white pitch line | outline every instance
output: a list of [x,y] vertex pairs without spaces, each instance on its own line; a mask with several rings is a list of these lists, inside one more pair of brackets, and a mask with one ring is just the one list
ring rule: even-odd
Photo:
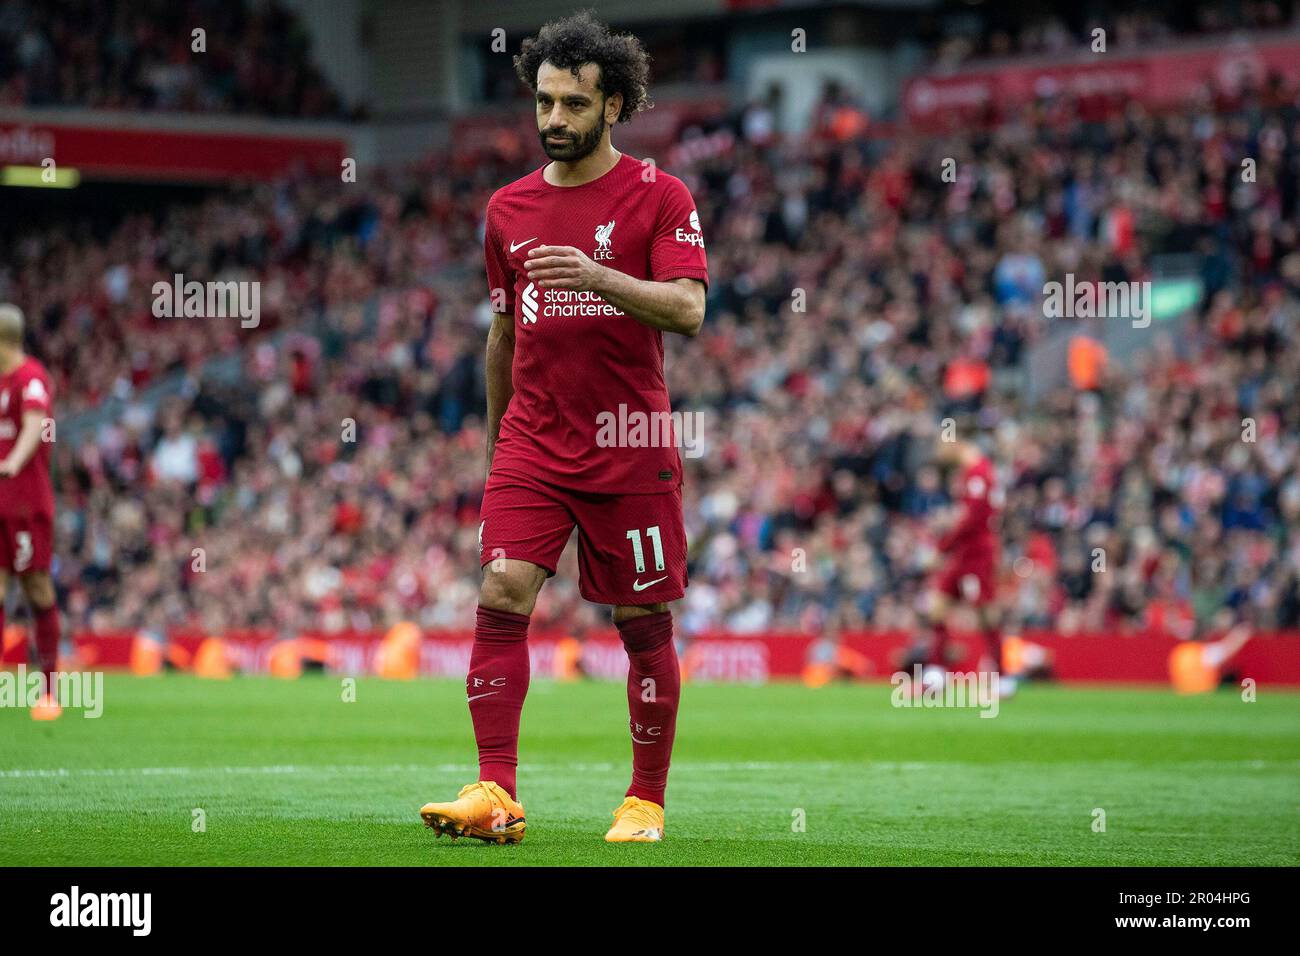
[[[320,765],[289,765],[254,766],[192,766],[113,768],[21,768],[0,770],[0,778],[101,777],[185,776],[211,774],[236,775],[282,775],[424,773],[460,773],[476,771],[477,765],[468,764]],[[841,762],[719,762],[715,763],[685,763],[674,765],[673,770],[700,772],[724,772],[798,769],[803,770],[831,769],[845,764]],[[570,764],[522,764],[519,769],[522,773],[556,771],[589,772],[611,772],[625,768],[623,764],[605,763],[574,763]]]
[[470,765],[441,765],[437,766],[415,765],[266,765],[262,766],[154,767],[118,768],[43,768],[0,770],[0,778],[89,776],[93,777],[180,776],[211,774],[242,775],[336,774],[359,773],[435,772],[451,772],[469,770]]
[[[320,775],[418,773],[473,773],[478,766],[465,764],[320,765],[192,766],[115,768],[20,768],[0,770],[0,779],[86,777],[124,777],[226,775]],[[714,773],[791,770],[812,771],[850,767],[878,771],[933,771],[980,767],[1009,768],[1011,764],[987,765],[961,762],[827,761],[792,762],[682,762],[673,764],[672,771]],[[601,773],[626,769],[626,764],[604,763],[526,764],[519,766],[520,773],[558,772]],[[1239,761],[1189,761],[1166,765],[1184,768],[1245,768],[1292,767],[1300,765],[1300,761],[1243,760]],[[1113,769],[1136,763],[1102,761]]]

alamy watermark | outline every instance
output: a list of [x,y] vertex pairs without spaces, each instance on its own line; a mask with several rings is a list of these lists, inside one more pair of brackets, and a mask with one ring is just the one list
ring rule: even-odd
[[1077,282],[1073,273],[1066,273],[1064,282],[1049,282],[1044,285],[1043,315],[1047,318],[1130,318],[1134,328],[1147,328],[1152,322],[1152,283],[1148,281],[1110,282]]
[[216,318],[239,317],[241,328],[256,328],[260,323],[260,281],[234,281],[236,280],[200,282],[196,280],[185,281],[183,274],[176,273],[172,283],[160,281],[154,283],[151,290],[154,296],[151,313],[157,318]]
[[680,447],[684,458],[700,458],[704,452],[702,432],[704,413],[699,411],[673,412],[659,412],[629,411],[627,403],[620,403],[616,411],[602,411],[596,417],[596,445],[602,448]]
[[[84,718],[99,718],[103,712],[103,671],[75,672],[51,671],[48,690],[60,707],[82,710]],[[15,671],[0,670],[0,708],[35,708],[46,694],[47,688],[45,677],[40,671],[28,671],[26,665],[20,664]]]
[[62,928],[90,927],[95,928],[112,927],[129,928],[135,937],[150,936],[151,926],[152,894],[148,892],[85,892],[77,885],[73,885],[67,893],[55,893],[50,899],[51,910],[49,920],[51,927]]
[[905,708],[979,708],[981,718],[997,717],[1000,707],[1000,674],[996,671],[956,672],[947,674],[943,680],[926,680],[921,664],[915,664],[912,673],[898,671],[892,675],[890,681],[894,688],[891,694],[891,706]]

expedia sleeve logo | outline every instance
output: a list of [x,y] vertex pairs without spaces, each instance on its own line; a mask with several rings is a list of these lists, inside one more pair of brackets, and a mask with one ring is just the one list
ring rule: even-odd
[[33,401],[44,403],[48,400],[48,394],[44,385],[40,379],[32,378],[26,385],[23,392],[23,397],[25,401]]
[[688,219],[690,230],[678,227],[675,237],[677,241],[697,246],[703,250],[704,246],[699,217],[697,210],[692,209]]

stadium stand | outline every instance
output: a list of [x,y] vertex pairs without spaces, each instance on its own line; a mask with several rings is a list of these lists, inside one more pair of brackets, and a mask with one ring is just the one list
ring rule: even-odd
[[[715,274],[707,332],[688,349],[669,344],[670,389],[680,408],[703,412],[709,454],[688,461],[687,500],[693,559],[687,626],[759,630],[829,611],[847,626],[907,627],[930,546],[922,520],[946,495],[923,465],[926,429],[942,415],[973,410],[994,435],[1008,481],[1008,569],[1007,586],[1020,621],[1064,629],[1166,626],[1229,606],[1277,628],[1300,624],[1295,331],[1300,274],[1295,225],[1295,126],[1285,110],[1247,101],[1237,113],[1128,118],[1101,128],[1028,122],[988,137],[882,144],[825,142],[806,155],[745,144],[684,171],[699,198]],[[505,171],[479,167],[466,181],[440,181],[416,171],[358,195],[332,183],[294,183],[175,211],[161,227],[131,219],[104,245],[35,234],[10,285],[41,322],[35,335],[74,409],[224,350],[236,350],[255,388],[201,389],[151,412],[142,406],[60,461],[67,554],[59,576],[74,622],[93,627],[186,620],[217,630],[271,620],[280,628],[384,626],[406,616],[435,627],[463,620],[475,601],[478,462],[481,456],[483,294],[476,231],[486,195]],[[1141,280],[1164,245],[1190,236],[1202,250],[1206,306],[1178,350],[1167,339],[1133,368],[1106,367],[1095,389],[1062,388],[1030,406],[1015,374],[1045,322],[1014,276],[1054,273],[1072,262],[1081,274]],[[272,316],[258,336],[141,314],[142,291],[187,257],[257,276],[271,289]],[[556,621],[578,612],[570,575],[546,589],[541,613]],[[986,369],[988,386],[970,396],[944,397],[956,362]],[[959,190],[945,190],[923,173],[955,150],[970,174]],[[316,333],[277,334],[277,317],[319,316]],[[215,558],[203,576],[186,573],[194,534]],[[1240,155],[1262,156],[1257,183],[1233,182]],[[1094,546],[1107,549],[1111,575],[1080,574]],[[1201,153],[1217,155],[1219,176],[1187,174]],[[807,550],[812,574],[790,571],[794,540]],[[790,287],[810,289],[807,312],[791,312]],[[1239,441],[1243,416],[1260,425],[1253,447]],[[339,443],[343,420],[357,421],[357,443]]]
[[[311,118],[343,117],[347,111],[311,60],[308,38],[293,13],[276,2],[252,4],[243,0],[108,0],[66,0],[57,4],[12,0],[0,12],[0,106],[75,106],[124,111],[173,111],[215,113],[246,113],[278,117]],[[192,28],[197,23],[205,29],[203,57],[191,56]]]
[[[698,199],[713,275],[706,332],[689,346],[668,342],[668,383],[677,408],[701,413],[708,454],[687,461],[686,494],[692,584],[681,612],[686,631],[801,629],[829,620],[842,628],[910,629],[934,545],[925,518],[948,499],[926,452],[937,420],[971,415],[989,435],[1007,487],[1005,592],[1017,623],[1060,630],[1186,633],[1242,616],[1265,628],[1300,627],[1300,522],[1297,192],[1300,146],[1295,89],[1276,80],[1157,116],[1138,107],[1098,120],[1065,97],[950,136],[845,134],[828,108],[818,136],[796,146],[775,136],[750,105],[716,126],[721,148],[681,148],[680,175]],[[80,230],[30,228],[12,239],[0,291],[32,315],[35,350],[53,371],[64,415],[92,411],[113,396],[127,411],[95,426],[92,440],[57,448],[62,542],[57,583],[75,629],[198,627],[211,633],[268,624],[278,631],[384,628],[407,618],[429,627],[458,627],[473,616],[483,435],[481,214],[491,190],[537,163],[506,154],[435,153],[423,164],[355,185],[301,175],[123,219],[105,239]],[[46,78],[41,51],[74,42],[48,13],[20,3],[0,21],[0,90],[19,101],[312,113],[335,111],[305,59],[294,91],[264,89],[238,71],[190,77],[187,94],[171,100],[139,78],[164,54],[119,6],[94,42],[133,35],[128,71]],[[1192,319],[1135,357],[1109,354],[1095,327],[1076,329],[1068,378],[1040,394],[1025,387],[1033,351],[1051,336],[1039,302],[1044,280],[1070,270],[1087,280],[1142,281],[1157,275],[1163,255],[1192,248],[1203,299]],[[152,317],[147,289],[183,270],[262,282],[265,318],[257,329]],[[536,620],[568,628],[593,622],[568,566],[543,592]],[[238,6],[217,24],[246,38],[291,35]],[[1051,50],[1047,26],[1019,37],[1011,52]],[[244,372],[239,383],[200,373],[215,357]],[[933,174],[950,157],[963,172],[951,185]],[[209,555],[205,574],[190,570],[195,539]],[[177,383],[163,402],[145,395],[163,378]],[[809,573],[792,570],[794,547],[806,550]],[[1109,574],[1084,573],[1102,548]],[[1245,156],[1259,162],[1253,182],[1239,174]],[[1266,3],[1248,26],[1276,22]],[[1242,443],[1243,418],[1255,422],[1256,440]],[[1003,52],[990,35],[979,52]],[[808,292],[797,312],[789,290]]]

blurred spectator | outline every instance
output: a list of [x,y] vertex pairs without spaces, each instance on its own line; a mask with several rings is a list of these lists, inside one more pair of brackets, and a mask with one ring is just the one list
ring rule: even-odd
[[[0,11],[0,104],[33,107],[72,106],[131,111],[156,110],[214,113],[242,113],[295,118],[345,118],[347,111],[310,59],[308,36],[293,13],[275,0],[61,0],[55,4],[40,0],[6,0]],[[194,53],[192,30],[204,29],[204,52]]]

